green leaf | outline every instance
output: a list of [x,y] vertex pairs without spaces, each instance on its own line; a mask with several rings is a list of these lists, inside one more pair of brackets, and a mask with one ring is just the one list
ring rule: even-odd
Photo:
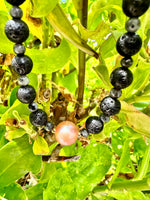
[[4,125],[0,125],[0,148],[6,144],[7,142],[7,141],[4,136],[6,132],[6,127]]
[[0,149],[0,156],[1,160],[0,169],[0,187],[4,187],[16,180],[30,171],[32,171],[33,174],[37,174],[39,171],[41,167],[41,156],[35,156],[32,151],[32,145],[29,144],[29,139],[27,135],[24,135],[24,136],[11,142],[7,143],[4,147]]
[[88,54],[97,58],[98,58],[98,54],[90,47],[84,42],[76,32],[72,26],[70,22],[63,11],[61,7],[60,7],[58,3],[55,8],[54,8],[52,12],[51,11],[47,17],[48,20],[55,30],[59,32],[62,36],[68,40],[78,48]]
[[2,11],[0,11],[0,20],[1,18],[0,23],[0,34],[1,32],[0,41],[0,52],[3,53],[7,53],[5,54],[10,53],[14,52],[13,51],[13,43],[10,41],[8,39],[5,34],[4,29],[5,25],[8,20],[8,14],[6,12]]
[[34,142],[33,147],[33,153],[36,155],[45,155],[49,153],[49,148],[47,143],[43,137],[39,136],[38,136]]
[[70,48],[68,43],[64,38],[59,46],[59,47],[51,49],[44,49],[40,50],[36,49],[28,49],[27,51],[27,55],[33,60],[34,66],[32,70],[33,73],[38,74],[51,74],[51,73],[59,70],[68,62],[68,58],[69,58],[71,53]]
[[10,127],[9,126],[5,129],[7,130],[5,135],[6,139],[8,139],[10,141],[13,139],[18,138],[24,135],[26,132],[25,130],[21,128],[18,128]]
[[7,111],[9,107],[8,107],[1,105],[0,106],[0,116],[1,116]]
[[103,82],[108,88],[111,88],[112,87],[110,83],[109,73],[107,68],[106,65],[102,64],[98,65],[97,67],[93,67],[93,68],[97,74]]
[[104,177],[111,165],[111,158],[112,156],[110,150],[106,145],[98,143],[92,141],[91,144],[87,145],[85,149],[84,148],[81,154],[81,157],[78,161],[74,162],[68,163],[68,168],[67,170],[73,181],[77,192],[77,197],[80,199],[84,199],[102,179]]
[[61,150],[59,154],[59,156],[65,156],[70,157],[75,155],[79,155],[80,153],[83,149],[82,144],[81,146],[81,142],[77,141],[77,142],[73,144],[68,146],[64,146]]
[[55,172],[56,171],[56,167],[55,163],[43,163],[43,167],[41,172],[41,176],[39,182],[41,183],[45,183],[49,181]]
[[46,189],[43,194],[44,198],[42,199],[47,200],[51,200],[49,199],[58,200],[58,199],[65,200],[70,200],[70,197],[72,200],[76,200],[76,192],[74,187],[74,183],[70,176],[70,174],[62,169],[58,169],[54,174],[49,181],[48,185]]
[[18,86],[14,88],[11,93],[8,103],[9,106],[11,107],[17,98],[16,94],[19,87],[20,86]]
[[27,105],[25,104],[23,104],[17,100],[16,100],[12,106],[2,115],[0,122],[0,124],[5,124],[6,119],[10,118],[14,118],[13,112],[16,110],[20,115],[22,117],[25,115],[29,116],[30,112]]
[[12,200],[16,200],[16,196],[18,200],[26,200],[27,198],[25,192],[21,187],[19,184],[13,183],[8,186],[3,188],[0,188],[0,196],[4,197],[5,199]]
[[108,25],[103,21],[101,21],[98,25],[96,29],[93,31],[87,29],[83,26],[82,25],[82,24],[78,22],[79,24],[79,31],[81,35],[81,38],[86,41],[89,39],[96,41],[99,43],[99,41],[103,39],[103,38],[107,36],[107,34],[111,32],[110,26]]
[[43,191],[45,188],[47,184],[40,183],[26,190],[25,191],[26,194],[28,198],[28,200],[38,200],[36,199],[41,200],[43,200]]
[[31,10],[31,16],[34,17],[42,17],[48,15],[48,13],[52,11],[54,9],[58,2],[58,0],[48,1],[50,0],[39,1],[41,0],[31,0],[32,9]]
[[139,111],[133,106],[132,105],[128,105],[126,102],[122,101],[121,102],[121,112],[125,113],[126,115],[126,121],[129,126],[134,130],[150,138],[149,123],[150,125],[150,117]]
[[[134,73],[134,78],[132,84],[124,91],[124,95],[126,98],[132,95],[138,91],[142,91],[145,87],[145,86],[149,79],[150,71],[150,64],[143,61],[139,61],[138,63],[138,67],[135,68]],[[144,70],[143,68],[144,65]]]

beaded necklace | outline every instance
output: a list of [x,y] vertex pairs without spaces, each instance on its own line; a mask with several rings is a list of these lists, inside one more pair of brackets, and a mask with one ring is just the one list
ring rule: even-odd
[[[132,83],[133,79],[132,72],[128,69],[133,63],[132,56],[139,52],[142,45],[142,41],[140,37],[136,32],[140,27],[140,21],[138,17],[144,14],[149,7],[149,0],[123,0],[123,6],[122,4],[123,11],[130,19],[126,23],[125,27],[128,33],[123,34],[117,41],[116,47],[119,54],[123,57],[121,61],[121,66],[113,71],[110,76],[110,81],[114,88],[111,89],[110,94],[101,101],[100,106],[102,113],[100,116],[92,116],[87,119],[85,125],[86,129],[82,129],[80,132],[81,135],[86,137],[89,133],[94,134],[100,133],[103,129],[104,124],[110,120],[110,116],[120,113],[121,105],[118,99],[122,94],[121,89],[128,87]],[[54,128],[53,122],[47,121],[47,116],[46,112],[41,109],[39,109],[37,103],[34,101],[36,97],[36,92],[34,88],[29,84],[29,80],[26,75],[30,73],[32,69],[33,65],[31,58],[26,55],[24,55],[25,51],[25,47],[22,43],[28,38],[29,34],[29,29],[26,23],[21,20],[22,15],[23,15],[22,11],[18,6],[22,4],[26,0],[8,0],[6,1],[14,6],[11,8],[10,13],[13,19],[6,22],[5,28],[5,32],[9,40],[15,43],[13,50],[17,55],[13,59],[11,65],[13,69],[16,73],[20,75],[18,79],[18,83],[20,87],[17,92],[17,97],[19,101],[23,103],[28,104],[28,107],[31,112],[30,116],[29,116],[31,124],[37,127],[45,126],[45,130],[50,131]]]

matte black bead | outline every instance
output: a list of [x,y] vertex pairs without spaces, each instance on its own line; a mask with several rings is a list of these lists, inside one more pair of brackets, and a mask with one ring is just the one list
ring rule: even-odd
[[29,78],[26,76],[20,76],[18,79],[18,83],[20,86],[24,86],[28,85],[29,81]]
[[111,84],[115,87],[114,88],[119,90],[120,89],[126,88],[127,87],[131,84],[133,80],[133,76],[131,71],[127,68],[123,67],[121,67],[116,69],[111,73],[110,80]]
[[13,48],[14,52],[19,55],[23,55],[25,53],[25,49],[26,50],[24,45],[22,44],[15,44]]
[[47,122],[44,128],[46,131],[52,131],[53,127],[54,129],[54,124],[51,122]]
[[129,32],[124,34],[118,39],[116,47],[119,54],[125,57],[129,57],[135,55],[140,49],[142,45],[142,41],[139,35],[135,33],[131,33]]
[[18,89],[17,94],[17,96],[18,100],[22,102],[23,103],[28,104],[32,102],[33,102],[36,97],[36,92],[34,88],[32,86],[28,85],[26,86],[22,86]]
[[25,0],[5,0],[10,4],[16,6],[18,6],[22,4]]
[[33,102],[29,104],[28,107],[31,112],[36,112],[34,111],[38,110],[38,104],[35,102]]
[[101,113],[100,118],[103,123],[106,123],[110,121],[110,117],[106,115],[102,114]]
[[12,60],[12,61],[11,65],[15,72],[19,74],[20,75],[25,75],[31,72],[33,66],[33,62],[32,62],[31,58],[25,55],[21,56],[15,56]]
[[81,131],[80,129],[80,135],[83,137],[88,137],[89,135],[89,134],[86,129],[82,129]]
[[36,111],[31,113],[30,116],[30,121],[32,124],[33,125],[39,127],[37,126],[42,126],[46,124],[47,120],[47,116],[46,112],[41,109],[39,109]]
[[86,124],[85,124],[87,132],[89,133],[96,134],[100,133],[103,129],[103,123],[100,118],[96,116],[91,116],[93,117],[89,117],[86,121]]
[[123,10],[126,15],[130,17],[138,17],[144,14],[149,7],[150,1],[148,0],[123,0]]
[[140,20],[137,18],[132,18],[130,19],[126,22],[126,23],[125,27],[128,32],[136,32],[140,27]]
[[112,90],[111,88],[110,95],[112,98],[117,98],[121,97],[122,93],[122,91],[120,90],[118,90],[114,88]]
[[130,56],[129,58],[127,57],[126,57],[122,59],[121,62],[122,67],[128,67],[132,66],[133,62],[133,60]]
[[10,11],[10,15],[14,18],[16,19],[20,19],[23,15],[23,11],[21,10],[22,9],[16,6],[13,6]]
[[6,35],[10,41],[11,40],[13,42],[17,43],[21,43],[25,41],[28,37],[29,35],[29,30],[27,24],[21,20],[17,19],[12,19],[8,21],[7,22],[5,26],[5,31]]
[[100,107],[102,111],[104,114],[105,115],[109,116],[113,115],[118,114],[121,108],[121,106],[120,101],[115,98],[113,98],[109,96],[105,97],[101,102]]

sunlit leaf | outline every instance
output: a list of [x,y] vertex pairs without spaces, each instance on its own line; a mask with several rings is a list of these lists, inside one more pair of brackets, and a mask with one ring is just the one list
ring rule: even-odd
[[32,10],[31,8],[31,13],[32,17],[42,17],[48,15],[48,13],[52,11],[55,7],[58,2],[58,0],[48,1],[50,0],[39,1],[41,0],[31,0]]
[[38,136],[34,142],[33,147],[33,151],[35,155],[44,155],[49,153],[49,148],[47,143],[43,137],[39,136]]
[[39,156],[35,156],[32,151],[32,146],[33,145],[29,144],[29,139],[27,135],[24,135],[24,136],[11,142],[7,143],[4,147],[0,149],[0,156],[1,160],[0,165],[0,188],[3,187],[4,187],[18,179],[30,171],[34,174],[38,173],[41,167],[41,157]]
[[16,183],[13,183],[8,186],[3,188],[0,188],[0,196],[2,196],[6,199],[11,200],[16,200],[16,196],[19,200],[26,200],[27,198],[27,197],[24,190],[22,189],[20,185]]
[[150,130],[149,126],[150,122],[150,117],[139,111],[133,106],[131,105],[129,105],[123,101],[121,103],[121,111],[126,114],[126,121],[129,126],[136,131],[148,137],[150,137]]

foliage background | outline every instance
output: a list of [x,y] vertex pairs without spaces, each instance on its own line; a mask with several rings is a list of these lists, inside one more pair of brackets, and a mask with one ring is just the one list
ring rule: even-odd
[[[0,0],[0,79],[1,85],[0,98],[0,198],[11,200],[16,199],[43,200],[54,199],[61,200],[78,200],[87,199],[91,200],[104,199],[119,199],[117,200],[130,199],[136,200],[150,199],[149,191],[149,186],[150,132],[150,109],[149,105],[150,97],[150,84],[149,80],[150,70],[149,56],[150,52],[148,45],[150,33],[150,13],[149,9],[141,18],[141,27],[138,32],[144,42],[140,52],[133,57],[134,63],[131,69],[134,76],[134,80],[131,86],[123,90],[123,96],[120,98],[122,106],[121,112],[107,123],[102,133],[86,138],[79,137],[79,140],[74,144],[66,147],[62,147],[56,142],[52,133],[44,133],[43,129],[37,130],[31,125],[28,118],[29,112],[26,105],[21,104],[16,98],[17,84],[17,76],[11,69],[11,60],[14,56],[13,49],[13,45],[6,37],[4,31],[4,27],[7,20],[11,18],[8,11],[12,7],[4,0]],[[40,107],[45,110],[52,120],[57,124],[61,117],[68,119],[82,127],[88,115],[100,115],[99,103],[103,97],[107,95],[112,87],[109,80],[109,75],[115,68],[120,66],[120,62],[121,58],[118,54],[115,47],[116,41],[121,34],[126,32],[124,26],[127,18],[122,11],[122,1],[112,0],[89,0],[88,7],[88,22],[87,29],[83,27],[78,18],[78,14],[82,6],[80,1],[51,1],[27,0],[21,7],[24,13],[23,20],[28,24],[30,31],[30,35],[28,39],[25,43],[26,49],[26,54],[32,58],[34,65],[32,72],[28,76],[30,80],[30,84],[34,86],[37,91],[37,101]],[[75,110],[75,102],[77,98],[78,88],[78,48],[87,53],[86,58],[86,70],[83,107],[79,110]],[[99,59],[94,58],[95,54],[92,49],[99,53]],[[58,107],[61,111],[59,116],[53,114],[58,112]],[[47,163],[45,159],[49,159]],[[53,109],[50,108],[52,104]]]

